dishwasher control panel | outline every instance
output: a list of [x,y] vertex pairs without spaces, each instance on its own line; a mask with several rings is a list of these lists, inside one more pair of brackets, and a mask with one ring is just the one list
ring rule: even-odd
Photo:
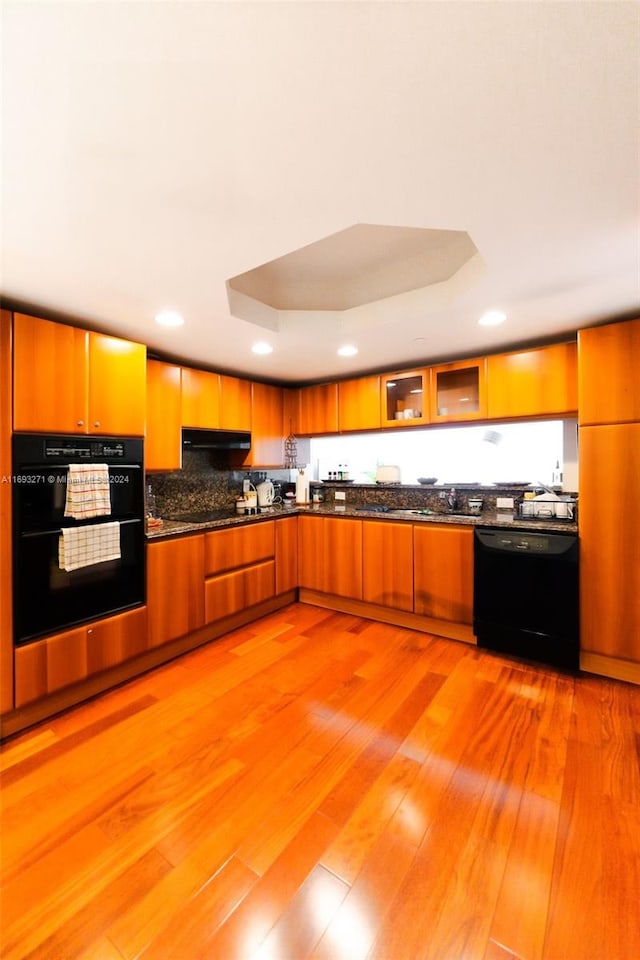
[[570,551],[574,548],[578,538],[575,534],[555,533],[532,533],[517,531],[509,531],[493,528],[486,529],[475,529],[476,538],[483,547],[504,553],[510,553],[557,556]]
[[513,535],[505,535],[499,539],[498,545],[501,549],[505,550],[528,551],[538,553],[543,553],[548,552],[548,538],[541,536],[519,535],[515,534]]

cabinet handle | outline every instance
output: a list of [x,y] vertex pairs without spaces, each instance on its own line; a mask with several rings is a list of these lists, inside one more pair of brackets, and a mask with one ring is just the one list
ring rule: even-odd
[[87,631],[87,635],[91,635],[93,632],[93,628],[89,628]]
[[99,427],[101,426],[101,422],[99,421],[95,421],[94,424],[95,427]]
[[84,421],[82,420],[78,420],[77,422],[77,426],[82,426],[84,425]]

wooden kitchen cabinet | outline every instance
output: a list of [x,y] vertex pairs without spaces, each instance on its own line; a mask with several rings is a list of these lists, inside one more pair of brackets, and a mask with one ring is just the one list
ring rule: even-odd
[[335,382],[304,387],[299,390],[299,408],[297,433],[312,436],[338,432],[338,386]]
[[380,376],[370,376],[351,380],[339,381],[338,386],[338,425],[340,432],[368,430],[381,428],[380,393]]
[[[640,683],[640,508],[640,422],[636,423],[582,427],[580,431],[580,469],[579,492],[581,667]],[[601,661],[603,657],[618,661],[617,670],[612,671]]]
[[14,384],[14,431],[26,431],[133,436],[143,436],[145,431],[146,349],[144,345],[21,314],[14,314],[13,368]]
[[429,369],[421,369],[410,371],[402,371],[381,376],[380,381],[380,406],[381,426],[386,427],[396,427],[413,426],[429,423]]
[[256,382],[251,384],[251,448],[243,460],[244,466],[259,467],[282,467],[284,455],[284,435],[283,431],[284,413],[283,391],[281,387]]
[[145,432],[146,404],[146,346],[96,333],[88,334],[88,432],[127,436],[143,436]]
[[199,429],[218,429],[220,425],[220,374],[188,367],[182,367],[181,376],[181,418],[183,427]]
[[275,524],[276,596],[298,588],[298,518],[294,516],[277,520]]
[[153,360],[147,360],[147,418],[145,445],[145,470],[150,471],[156,470],[169,471],[181,469],[182,463],[181,417],[181,366]]
[[142,607],[50,636],[15,649],[15,706],[20,707],[86,679],[110,667],[115,666],[144,652],[147,647],[146,608]]
[[205,534],[205,576],[210,576],[267,559],[273,559],[275,555],[275,521],[270,520],[240,526],[214,530]]
[[14,708],[14,681],[14,657],[12,611],[12,564],[11,483],[2,482],[2,478],[11,476],[12,471],[11,442],[12,377],[11,356],[11,337],[12,333],[11,314],[4,309],[0,313],[0,715]]
[[251,383],[250,381],[227,375],[220,375],[219,425],[221,429],[247,431],[251,431],[252,425]]
[[577,343],[564,343],[529,350],[489,356],[487,362],[487,414],[490,419],[506,419],[518,417],[575,415],[578,408],[577,367]]
[[169,540],[152,541],[147,544],[147,598],[149,647],[156,647],[196,630],[204,624],[204,535],[192,535]]
[[414,611],[413,534],[413,525],[406,523],[397,523],[385,521],[362,521],[363,535],[363,600],[399,610]]
[[590,425],[624,423],[640,421],[640,391],[638,382],[640,367],[640,318],[627,321],[580,330],[578,334],[578,371],[579,425]]
[[302,515],[298,519],[299,544],[298,563],[300,587],[311,589],[338,596],[361,600],[363,595],[362,556],[362,520]]
[[263,522],[205,533],[205,622],[210,623],[266,600],[274,596],[276,579],[275,546],[275,520]]
[[275,595],[275,560],[269,560],[241,569],[207,579],[205,583],[205,622],[211,623],[267,600]]
[[470,625],[473,620],[473,527],[453,525],[415,524],[414,529],[414,607],[415,613],[441,620]]
[[487,418],[486,367],[486,358],[480,358],[435,366],[430,369],[430,422],[438,423],[466,421]]
[[282,432],[284,439],[292,434],[296,436],[299,432],[300,390],[296,388],[283,387],[282,393],[283,397],[283,417]]

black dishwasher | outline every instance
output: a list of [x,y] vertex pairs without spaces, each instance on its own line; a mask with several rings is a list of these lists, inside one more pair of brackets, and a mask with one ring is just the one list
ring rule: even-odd
[[479,647],[576,671],[579,666],[579,597],[578,536],[572,533],[524,532],[493,528],[476,528],[474,540],[474,629]]

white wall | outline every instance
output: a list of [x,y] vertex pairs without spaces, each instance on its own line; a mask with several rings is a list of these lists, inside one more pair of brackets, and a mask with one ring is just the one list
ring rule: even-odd
[[[326,479],[329,471],[338,470],[340,464],[348,464],[351,479],[363,482],[374,480],[377,464],[396,464],[401,467],[402,483],[416,483],[419,477],[436,477],[440,483],[541,482],[550,485],[557,462],[563,470],[565,438],[572,435],[572,430],[563,428],[563,420],[520,423],[414,429],[311,439],[311,462],[314,479]],[[577,481],[575,471],[571,471],[572,480]]]

